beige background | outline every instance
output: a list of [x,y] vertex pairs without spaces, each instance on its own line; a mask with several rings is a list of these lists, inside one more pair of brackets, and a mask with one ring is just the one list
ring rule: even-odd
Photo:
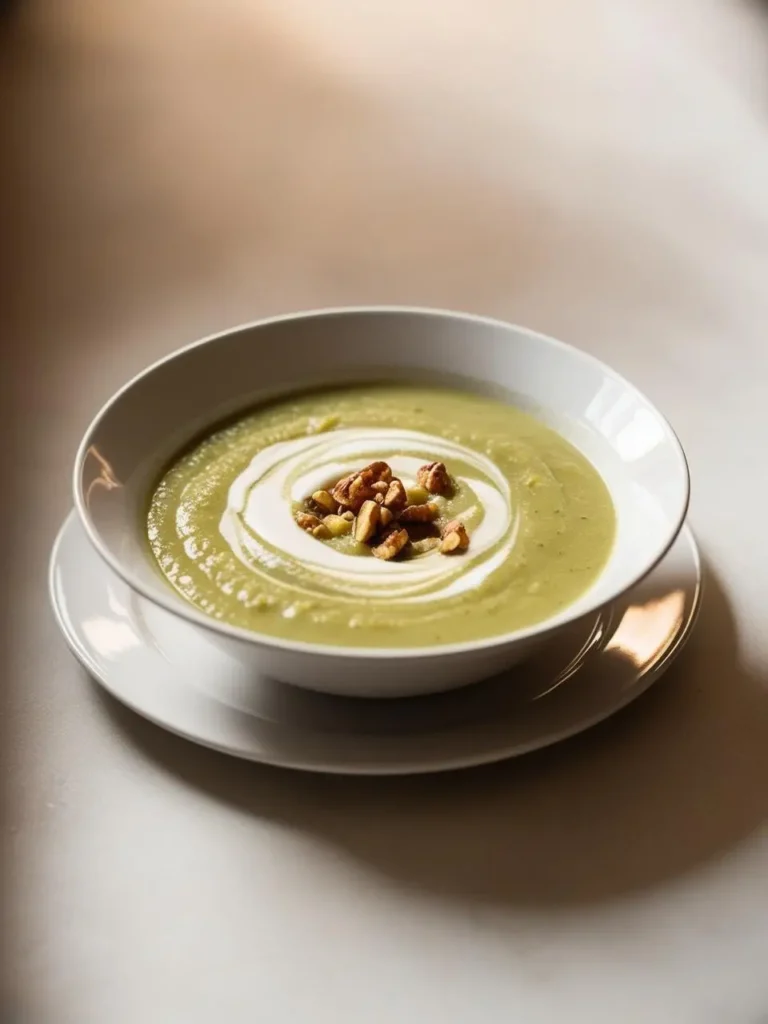
[[[205,1024],[209,1021],[352,1024],[588,1021],[592,1024],[760,1024],[768,1019],[768,749],[765,525],[768,285],[768,24],[761,8],[703,0],[358,0],[27,0],[20,0],[0,39],[0,215],[3,472],[2,776],[4,785],[3,1021],[45,1024]],[[103,697],[68,656],[48,611],[44,576],[50,543],[69,506],[69,466],[80,432],[103,398],[147,361],[212,330],[274,311],[367,301],[433,304],[499,315],[563,337],[613,362],[669,413],[689,450],[694,478],[693,516],[711,574],[701,628],[679,668],[628,713],[561,748],[496,768],[437,779],[370,781],[302,777],[230,761],[163,734]]]

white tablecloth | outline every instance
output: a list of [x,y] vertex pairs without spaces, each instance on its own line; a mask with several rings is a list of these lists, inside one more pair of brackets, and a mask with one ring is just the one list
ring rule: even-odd
[[[766,520],[768,415],[768,11],[707,0],[360,0],[137,1],[130,4],[27,0],[4,31],[1,66],[3,319],[3,604],[9,625],[2,649],[5,915],[3,1020],[11,1024],[394,1024],[553,1024],[760,1024],[768,1019],[768,669]],[[310,777],[228,760],[165,734],[105,698],[70,658],[48,612],[44,578],[49,545],[69,506],[69,466],[79,434],[103,398],[149,360],[214,329],[284,310],[368,301],[436,305],[498,315],[568,339],[616,365],[669,413],[689,453],[694,483],[692,519],[707,560],[708,586],[698,633],[677,669],[628,712],[576,740],[521,761],[446,777],[389,781]]]

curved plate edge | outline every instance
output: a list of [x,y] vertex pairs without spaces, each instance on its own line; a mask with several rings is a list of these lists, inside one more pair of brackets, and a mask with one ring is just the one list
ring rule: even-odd
[[552,746],[587,731],[617,714],[645,693],[673,664],[689,640],[699,615],[704,585],[700,551],[691,527],[685,522],[681,531],[692,556],[696,571],[696,582],[692,595],[689,613],[663,653],[638,679],[637,684],[624,694],[623,699],[571,726],[511,748],[499,747],[482,753],[447,758],[439,763],[407,762],[381,765],[363,764],[316,764],[288,758],[259,756],[255,751],[232,748],[190,733],[146,711],[110,685],[109,680],[81,642],[66,613],[64,604],[59,597],[56,576],[58,554],[68,531],[77,521],[74,509],[65,519],[55,538],[49,563],[48,580],[49,595],[55,619],[71,653],[87,672],[113,698],[146,720],[172,734],[209,749],[245,760],[293,770],[325,774],[379,777],[442,773],[493,764]]

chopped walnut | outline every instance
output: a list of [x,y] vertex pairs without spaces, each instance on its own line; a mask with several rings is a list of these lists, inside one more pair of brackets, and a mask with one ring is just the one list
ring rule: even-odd
[[363,503],[374,498],[377,492],[377,484],[387,484],[391,478],[391,470],[387,463],[378,460],[358,472],[353,473],[339,481],[335,486],[332,493],[332,497],[338,504],[355,512],[359,511]]
[[395,514],[406,507],[407,501],[407,495],[406,490],[403,484],[399,479],[395,478],[391,482],[385,495],[383,504]]
[[296,521],[299,527],[309,532],[322,525],[322,521],[315,514],[304,512],[299,512],[296,516]]
[[444,527],[442,534],[441,552],[445,554],[456,553],[467,549],[470,542],[469,536],[463,523],[458,520],[453,520]]
[[383,537],[377,545],[372,548],[372,552],[375,557],[384,560],[390,560],[396,557],[405,547],[409,541],[408,531],[404,529],[394,529]]
[[296,523],[319,539],[326,540],[351,532],[357,542],[372,544],[373,554],[385,560],[396,557],[407,544],[423,542],[424,553],[436,544],[445,553],[463,550],[469,545],[469,537],[459,520],[447,525],[437,540],[439,510],[438,503],[428,500],[429,494],[449,494],[452,489],[452,481],[443,462],[432,462],[421,467],[417,474],[418,484],[408,490],[400,479],[393,476],[391,466],[379,459],[339,480],[334,485],[316,491],[305,501],[306,510],[296,514]]
[[331,492],[333,498],[339,505],[339,514],[343,508],[346,509],[346,505],[349,497],[349,489],[357,474],[349,474],[348,476],[341,479],[336,483]]
[[439,507],[432,501],[422,505],[415,505],[409,506],[401,511],[398,517],[401,523],[427,523],[432,522],[439,516]]
[[417,471],[417,478],[418,484],[425,488],[430,494],[446,494],[450,492],[452,486],[450,477],[447,471],[445,464],[441,462],[434,462],[423,466]]
[[374,500],[380,505],[384,505],[385,497],[390,485],[388,480],[381,479],[372,485],[374,493]]
[[390,467],[385,461],[376,461],[366,466],[363,472],[371,472],[373,480],[377,483],[389,483],[392,478],[392,472]]
[[373,488],[374,476],[369,468],[356,473],[353,473],[339,481],[333,489],[332,496],[337,503],[356,512],[362,507],[363,502],[373,498],[374,494]]
[[371,540],[377,531],[380,521],[380,507],[375,501],[367,500],[362,506],[358,515],[354,528],[354,536],[356,541],[364,543]]

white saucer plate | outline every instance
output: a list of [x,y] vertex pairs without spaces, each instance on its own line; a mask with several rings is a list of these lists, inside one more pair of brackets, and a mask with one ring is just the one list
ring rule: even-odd
[[646,579],[621,600],[593,618],[558,635],[553,645],[523,664],[488,681],[440,694],[406,699],[368,700],[323,695],[253,675],[211,642],[204,631],[143,599],[124,584],[96,554],[73,512],[64,523],[53,548],[50,573],[51,596],[56,618],[69,647],[88,672],[114,697],[144,717],[180,736],[238,757],[296,769],[347,774],[403,774],[442,771],[497,761],[545,747],[587,729],[630,703],[662,675],[685,644],[695,623],[701,596],[701,562],[690,528],[684,527],[665,559]]

